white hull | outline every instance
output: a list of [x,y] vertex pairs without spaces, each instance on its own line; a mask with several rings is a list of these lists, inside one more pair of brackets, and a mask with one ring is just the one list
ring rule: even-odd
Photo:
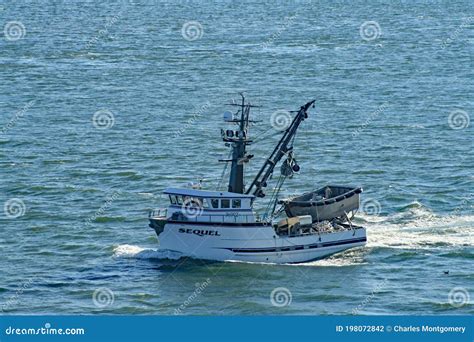
[[273,227],[269,225],[265,226],[250,225],[244,226],[219,224],[221,225],[186,223],[174,223],[167,222],[162,232],[157,231],[160,242],[160,249],[175,251],[194,258],[222,261],[237,261],[275,263],[300,263],[318,259],[352,248],[366,245],[366,229],[361,227],[351,230],[334,231],[325,233],[290,237],[277,235]]

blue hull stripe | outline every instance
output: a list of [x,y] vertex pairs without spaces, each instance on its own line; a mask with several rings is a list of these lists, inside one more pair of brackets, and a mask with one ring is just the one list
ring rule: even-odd
[[295,250],[312,249],[316,248],[329,247],[355,243],[364,242],[368,241],[366,237],[362,237],[362,238],[343,240],[331,242],[319,243],[307,245],[297,245],[289,247],[273,248],[262,248],[254,249],[250,248],[246,249],[232,248],[221,248],[226,249],[236,253],[258,253],[279,252]]

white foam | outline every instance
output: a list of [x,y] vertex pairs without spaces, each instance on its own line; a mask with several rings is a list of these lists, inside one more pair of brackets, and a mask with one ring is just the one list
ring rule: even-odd
[[123,258],[146,259],[162,259],[177,260],[184,256],[180,253],[175,251],[155,249],[144,248],[137,246],[125,244],[126,245],[120,245],[114,248],[114,257]]
[[328,267],[341,267],[358,266],[363,265],[368,263],[366,262],[360,262],[355,259],[351,258],[340,258],[336,259],[330,258],[325,258],[327,259],[322,259],[310,262],[297,264],[293,264],[296,266],[307,266]]
[[474,244],[474,215],[458,216],[449,215],[443,216],[435,214],[421,204],[417,205],[414,203],[401,212],[388,216],[376,216],[362,215],[363,225],[367,228],[368,242],[368,247],[415,248],[435,248],[445,246],[450,246],[459,247]]
[[139,192],[138,195],[141,196],[145,197],[146,198],[150,198],[155,197],[153,193],[141,192]]

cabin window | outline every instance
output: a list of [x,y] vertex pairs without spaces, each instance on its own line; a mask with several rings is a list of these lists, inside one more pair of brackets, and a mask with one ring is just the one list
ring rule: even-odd
[[202,200],[199,198],[191,198],[191,205],[194,207],[202,208],[203,206]]
[[219,208],[219,200],[217,199],[211,199],[211,204],[212,208]]
[[203,201],[202,202],[202,207],[205,208],[209,208],[209,204],[207,199],[204,198],[199,200]]
[[169,195],[169,197],[171,204],[176,204],[176,200],[175,196],[173,196]]
[[194,197],[188,196],[184,196],[184,200],[183,204],[187,207],[199,208],[203,207],[202,199]]
[[228,199],[222,199],[221,202],[221,208],[230,208],[230,200]]
[[232,202],[232,208],[241,208],[241,199],[233,199]]
[[176,198],[176,204],[181,205],[182,205],[183,201],[182,202],[182,197],[180,196],[175,196]]

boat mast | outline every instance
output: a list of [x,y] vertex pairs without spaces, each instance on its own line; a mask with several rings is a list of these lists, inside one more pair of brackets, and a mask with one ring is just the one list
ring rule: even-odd
[[244,180],[244,164],[250,160],[254,155],[246,155],[246,146],[253,142],[248,137],[248,130],[249,122],[254,122],[253,120],[249,120],[250,110],[251,107],[258,107],[252,105],[249,103],[246,104],[244,95],[240,93],[242,100],[240,105],[233,103],[229,105],[241,107],[237,114],[240,114],[240,117],[234,118],[226,121],[238,124],[239,129],[235,131],[231,130],[221,131],[224,142],[232,144],[232,159],[228,160],[220,160],[232,163],[228,187],[228,192],[240,193],[244,193],[245,189]]
[[264,197],[265,195],[262,189],[267,186],[267,181],[272,174],[276,165],[286,153],[292,150],[292,146],[289,147],[290,142],[292,141],[301,122],[308,117],[307,111],[310,106],[314,104],[315,100],[313,100],[302,106],[290,125],[285,131],[283,136],[278,143],[268,159],[267,159],[255,178],[246,192],[246,194],[250,194],[254,188],[253,194],[257,197]]

